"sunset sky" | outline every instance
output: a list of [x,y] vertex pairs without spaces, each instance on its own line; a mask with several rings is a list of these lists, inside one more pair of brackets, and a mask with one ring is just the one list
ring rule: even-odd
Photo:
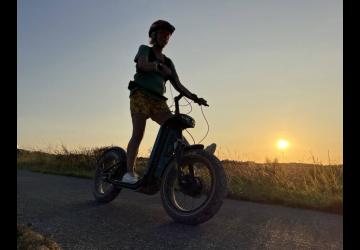
[[[89,148],[101,146],[118,145],[126,149],[132,130],[130,113],[128,84],[135,72],[134,57],[140,44],[148,44],[148,30],[152,22],[163,18],[175,26],[176,30],[163,52],[173,60],[181,81],[188,89],[207,100],[210,106],[202,109],[210,126],[209,133],[202,143],[207,144],[214,142],[218,143],[217,156],[222,159],[263,162],[267,159],[278,158],[280,162],[313,162],[313,157],[323,163],[342,163],[343,137],[343,43],[342,39],[343,29],[342,1],[328,0],[239,1],[235,0],[219,1],[211,0],[187,1],[163,0],[110,0],[106,1],[84,0],[63,0],[59,1],[37,0],[18,0],[17,47],[17,147],[29,149],[54,150],[63,144],[69,149]],[[208,129],[199,106],[195,103],[190,114],[196,121],[196,128],[188,130],[198,143],[205,135]],[[140,148],[140,155],[147,156],[155,140],[159,126],[148,119],[145,135]],[[168,105],[172,103],[169,82],[167,84]],[[181,107],[184,114],[190,111],[189,107]],[[192,141],[185,131],[185,136]]]

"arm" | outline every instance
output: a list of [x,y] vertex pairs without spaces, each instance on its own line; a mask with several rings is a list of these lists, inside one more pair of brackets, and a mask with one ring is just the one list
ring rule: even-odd
[[179,78],[171,78],[170,81],[171,85],[181,94],[182,94],[186,97],[194,101],[196,101],[198,97],[195,94],[191,93],[184,85],[183,86],[179,80]]
[[180,93],[192,100],[195,101],[197,100],[197,98],[196,94],[191,93],[186,87],[181,84],[178,77],[171,76],[169,80],[173,87]]
[[197,97],[197,95],[192,93],[183,86],[180,82],[178,78],[174,79],[170,79],[171,84],[172,84],[177,91],[195,102],[196,103],[200,105],[209,106],[207,103],[207,101],[205,99]]
[[207,102],[206,100],[202,98],[198,98],[196,94],[191,93],[186,87],[182,85],[176,72],[174,64],[173,64],[171,60],[171,75],[169,76],[168,77],[171,83],[177,91],[200,105],[208,106]]
[[150,48],[144,45],[141,45],[137,54],[134,60],[137,63],[136,66],[139,70],[147,72],[155,72],[159,70],[158,67],[157,63],[148,61],[149,53]]
[[140,57],[139,55],[137,66],[141,71],[150,72],[156,72],[158,71],[158,67],[157,63],[151,62],[148,61],[148,57],[145,55],[141,55]]
[[171,60],[170,59],[171,64],[171,68],[170,69],[171,75],[168,76],[170,82],[175,89],[180,93],[192,100],[195,101],[197,100],[197,96],[189,91],[186,87],[182,85],[176,72],[175,67]]

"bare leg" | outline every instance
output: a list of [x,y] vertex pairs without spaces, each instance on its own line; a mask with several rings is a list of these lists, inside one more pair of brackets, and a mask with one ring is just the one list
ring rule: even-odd
[[137,114],[132,114],[132,118],[133,128],[132,136],[128,144],[127,151],[127,169],[129,173],[133,175],[134,171],[134,168],[138,152],[139,147],[143,137],[145,131],[146,121],[146,116],[140,113],[135,113]]

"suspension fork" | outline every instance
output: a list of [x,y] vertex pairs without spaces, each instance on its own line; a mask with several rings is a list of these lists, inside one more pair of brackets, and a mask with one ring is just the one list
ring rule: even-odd
[[116,163],[107,168],[102,170],[103,179],[107,181],[108,181],[113,178],[117,175],[121,165],[120,163]]
[[[183,141],[183,140],[178,139],[175,143],[175,152],[176,162],[178,173],[178,178],[182,179],[181,178],[183,175],[183,173],[180,167],[182,163],[184,152],[185,146],[189,144],[188,143]],[[191,177],[193,177],[195,176],[193,164],[189,164],[189,173]]]
[[[195,176],[194,169],[193,165],[191,164],[189,164],[189,173],[191,177],[194,177]],[[183,141],[185,145],[186,146],[190,145],[189,142],[184,138],[186,137],[183,137]]]
[[194,168],[192,164],[189,164],[189,172],[191,177],[193,178],[195,175],[195,173]]
[[184,151],[186,145],[183,140],[179,139],[178,138],[174,145],[175,149],[175,161],[178,174],[178,180],[181,180],[183,175],[183,173],[180,167],[182,164],[183,159]]

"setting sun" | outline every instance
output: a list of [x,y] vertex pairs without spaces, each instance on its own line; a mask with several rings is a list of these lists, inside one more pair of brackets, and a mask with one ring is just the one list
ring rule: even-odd
[[278,139],[277,147],[282,150],[283,150],[287,149],[289,145],[288,141],[284,140],[285,139],[280,139],[279,141]]

